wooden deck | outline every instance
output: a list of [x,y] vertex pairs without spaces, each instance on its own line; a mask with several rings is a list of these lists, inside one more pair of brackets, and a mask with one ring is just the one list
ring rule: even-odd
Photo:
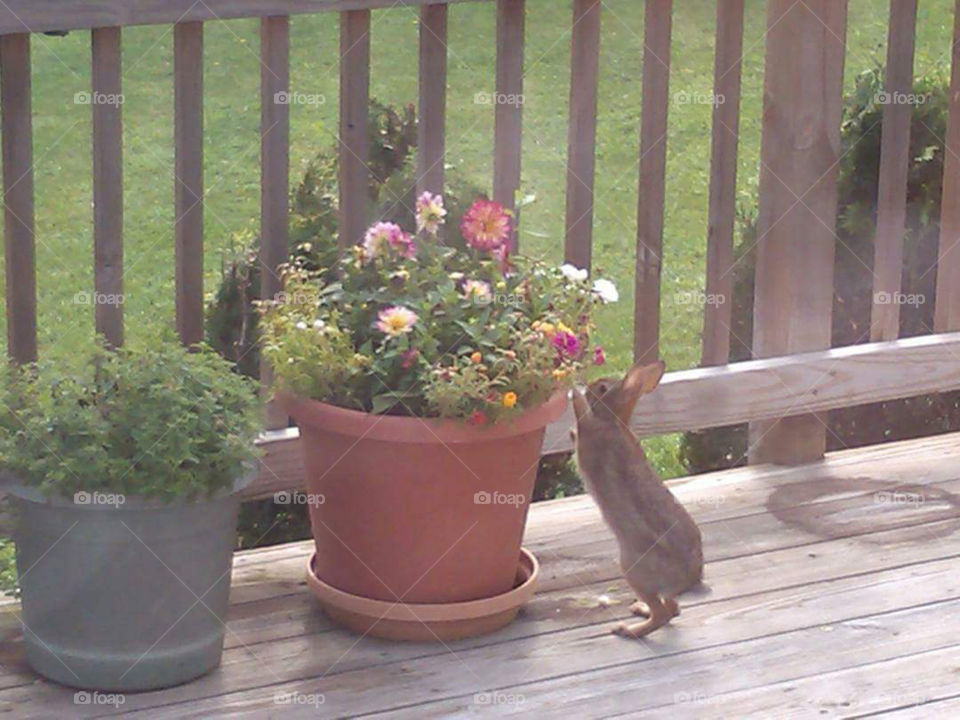
[[[615,547],[592,502],[584,496],[534,506],[525,543],[542,561],[543,575],[538,594],[515,624],[491,636],[443,645],[396,644],[358,637],[332,627],[305,591],[302,574],[310,543],[298,543],[236,554],[233,601],[222,668],[206,678],[172,690],[127,696],[119,712],[145,718],[392,716],[413,718],[525,714],[538,717],[822,717],[879,715],[892,718],[960,717],[960,434],[832,454],[823,462],[799,468],[756,467],[680,480],[673,488],[696,516],[704,532],[709,594],[688,598],[673,625],[638,643],[610,635],[610,626],[627,617],[631,595],[617,572]],[[73,691],[38,679],[24,666],[18,629],[8,616],[0,647],[0,711],[11,717],[62,718],[112,714],[114,707],[76,706]]]

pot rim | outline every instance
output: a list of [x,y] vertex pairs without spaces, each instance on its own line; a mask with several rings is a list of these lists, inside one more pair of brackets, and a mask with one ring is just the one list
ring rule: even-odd
[[[82,511],[112,511],[177,508],[217,501],[237,495],[245,489],[258,477],[259,461],[251,464],[250,468],[233,481],[232,487],[218,489],[210,494],[202,494],[189,498],[178,496],[168,500],[152,497],[145,497],[133,494],[126,494],[104,489],[78,490],[73,498],[60,495],[46,495],[36,487],[24,483],[17,478],[5,474],[0,471],[0,490],[21,501],[51,506],[72,508]],[[124,502],[116,505],[108,503],[85,503],[76,501],[76,496],[80,493],[124,496]]]
[[346,592],[326,583],[315,574],[313,568],[316,552],[312,553],[308,559],[306,570],[307,582],[314,594],[323,602],[328,603],[339,609],[384,621],[401,621],[415,624],[466,621],[493,616],[503,612],[516,609],[527,602],[532,595],[540,575],[540,565],[535,555],[525,548],[521,548],[518,563],[518,577],[523,580],[504,593],[475,600],[445,603],[405,603],[397,601],[383,601]]
[[558,419],[567,407],[567,390],[558,390],[547,401],[508,420],[485,426],[469,425],[463,420],[380,415],[345,408],[281,392],[276,393],[277,404],[293,418],[298,426],[304,425],[310,428],[320,428],[359,439],[425,444],[471,443],[503,439],[538,431]]

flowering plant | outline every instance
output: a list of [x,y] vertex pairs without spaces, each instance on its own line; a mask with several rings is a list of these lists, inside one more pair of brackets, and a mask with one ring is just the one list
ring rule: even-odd
[[494,201],[478,200],[463,217],[460,229],[466,245],[461,249],[442,245],[436,237],[446,214],[441,196],[425,193],[417,200],[417,232],[413,236],[395,224],[380,222],[369,228],[363,242],[345,253],[334,273],[314,272],[295,266],[285,268],[283,293],[275,300],[262,303],[263,352],[273,369],[277,388],[296,395],[371,413],[464,419],[482,425],[545,402],[555,392],[568,386],[587,365],[604,363],[603,349],[591,344],[594,310],[599,304],[617,300],[616,288],[607,280],[588,281],[587,272],[568,265],[558,268],[525,257],[509,255],[509,241],[514,229],[512,214]]

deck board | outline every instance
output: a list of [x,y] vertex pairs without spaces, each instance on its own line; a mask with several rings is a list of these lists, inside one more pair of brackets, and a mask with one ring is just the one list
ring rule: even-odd
[[[345,716],[438,717],[488,715],[704,717],[885,715],[897,718],[949,714],[960,698],[960,532],[960,438],[959,434],[830,454],[825,460],[803,468],[751,467],[679,480],[671,485],[703,527],[709,593],[684,599],[680,618],[642,643],[610,636],[609,626],[626,618],[631,594],[617,572],[615,546],[590,498],[578,497],[533,506],[525,542],[542,561],[543,577],[538,594],[512,626],[487,637],[441,645],[397,644],[355,636],[333,627],[305,592],[302,574],[311,543],[296,543],[240,553],[235,556],[232,604],[222,668],[209,676],[179,688],[127,696],[122,712],[132,717]],[[71,691],[35,678],[24,665],[19,633],[9,618],[0,625],[0,709],[19,717],[84,717]],[[276,705],[275,693],[322,693],[323,707]],[[923,499],[907,504],[882,503],[877,494],[898,488]],[[523,703],[481,705],[475,695],[493,691]]]

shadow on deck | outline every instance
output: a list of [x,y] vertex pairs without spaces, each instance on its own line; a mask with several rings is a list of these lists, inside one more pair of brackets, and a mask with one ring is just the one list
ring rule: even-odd
[[662,715],[671,717],[830,716],[882,714],[901,718],[960,714],[960,560],[960,435],[945,436],[835,453],[822,462],[798,468],[753,467],[678,480],[672,487],[702,525],[711,593],[681,601],[682,615],[641,643],[611,636],[610,626],[628,617],[632,595],[618,574],[615,547],[590,498],[580,497],[539,504],[531,509],[526,544],[543,563],[539,593],[510,627],[486,637],[443,645],[399,644],[358,637],[333,627],[306,592],[303,573],[311,542],[236,553],[231,612],[222,667],[205,678],[171,690],[129,695],[121,706],[77,706],[73,691],[38,679],[26,668],[16,618],[8,613],[0,646],[0,711],[15,717],[78,717],[119,713],[148,718],[211,717],[225,715],[335,717],[388,713],[393,717],[530,714],[563,717]]

